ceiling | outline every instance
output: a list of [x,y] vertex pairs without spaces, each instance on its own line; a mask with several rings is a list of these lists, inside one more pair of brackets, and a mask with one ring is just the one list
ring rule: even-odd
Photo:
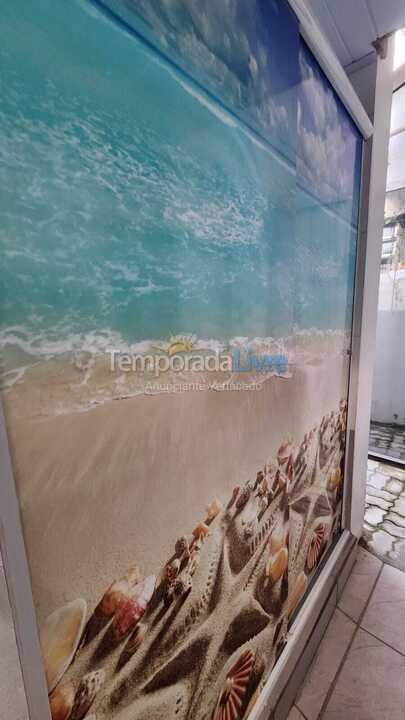
[[318,22],[333,48],[343,66],[346,66],[373,52],[372,42],[377,38],[405,26],[405,0],[305,0],[307,5]]

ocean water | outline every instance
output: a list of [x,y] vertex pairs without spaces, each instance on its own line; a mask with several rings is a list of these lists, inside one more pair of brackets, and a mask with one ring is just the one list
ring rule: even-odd
[[[235,338],[284,338],[299,334],[347,338],[350,329],[356,231],[352,210],[356,168],[349,168],[349,214],[346,197],[320,197],[318,192],[297,191],[297,183],[304,175],[291,150],[297,141],[297,126],[290,119],[284,140],[280,113],[273,134],[258,122],[264,115],[252,114],[252,122],[229,101],[223,102],[160,50],[144,32],[146,18],[138,18],[134,33],[101,7],[86,0],[42,0],[34,5],[17,0],[3,10],[0,51],[2,94],[0,113],[1,250],[2,254],[0,335],[5,383],[20,381],[27,367],[78,352],[102,353],[107,347],[144,348],[179,334],[196,336],[204,345],[227,344]],[[279,96],[296,121],[299,101],[298,85],[288,84]],[[245,60],[255,74],[253,54]]]

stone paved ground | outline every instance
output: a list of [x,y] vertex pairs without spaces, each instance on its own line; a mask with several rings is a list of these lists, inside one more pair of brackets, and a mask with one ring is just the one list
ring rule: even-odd
[[370,433],[369,448],[371,453],[374,451],[380,454],[399,459],[405,460],[405,425],[399,425],[371,422]]
[[362,544],[371,552],[387,562],[405,571],[405,470],[369,459],[368,464],[366,506]]

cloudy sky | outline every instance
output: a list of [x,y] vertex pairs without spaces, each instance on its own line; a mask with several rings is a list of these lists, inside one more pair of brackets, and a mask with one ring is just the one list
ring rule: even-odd
[[218,100],[289,158],[295,160],[298,63],[298,25],[285,0],[223,0],[216,2],[209,0],[102,0],[104,4],[119,15],[207,90]]

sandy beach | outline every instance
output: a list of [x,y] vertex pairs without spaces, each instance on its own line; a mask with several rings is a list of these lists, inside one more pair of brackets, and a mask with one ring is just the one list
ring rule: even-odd
[[[225,506],[235,486],[242,486],[256,476],[259,469],[276,457],[279,446],[287,436],[298,446],[307,433],[332,411],[337,411],[347,386],[347,360],[335,357],[322,364],[295,367],[291,378],[272,377],[255,390],[189,392],[136,397],[112,401],[82,412],[45,416],[21,417],[21,407],[14,418],[12,390],[5,398],[9,437],[22,513],[25,539],[30,565],[34,599],[40,627],[50,613],[76,598],[84,598],[91,614],[108,586],[136,564],[144,575],[159,575],[172,553],[177,538],[190,533],[198,522],[205,520],[207,504],[216,498]],[[129,675],[131,691],[123,705],[111,706],[111,698],[119,693],[122,680],[115,670],[122,648],[107,653],[108,691],[100,702],[97,717],[132,720],[131,705],[138,699],[138,671]],[[212,558],[197,582],[207,586],[218,547],[239,547],[235,528],[227,530],[227,513],[207,543],[207,559]],[[240,596],[229,589],[229,602],[210,617],[214,627],[210,636],[219,635],[239,613]],[[81,675],[101,665],[96,644],[82,650],[69,676],[79,682]],[[162,717],[171,710],[170,693],[161,700],[157,691],[150,707],[144,697],[136,718]],[[281,499],[277,500],[259,535],[261,542],[277,524],[288,529],[289,514]],[[218,657],[225,666],[229,653],[218,652],[208,669],[196,668],[199,693],[212,683],[212,674],[221,675]],[[277,613],[260,636],[265,647],[272,647],[282,605],[277,605]],[[275,600],[269,601],[260,583],[254,592],[270,617]],[[188,714],[194,692],[188,686]],[[273,664],[275,648],[266,659],[266,665]],[[290,537],[298,544],[298,534],[291,530]],[[241,568],[236,567],[238,582],[242,582]],[[165,648],[169,656],[176,644]],[[284,629],[288,616],[281,614]],[[319,488],[311,491],[316,501]],[[244,635],[238,632],[238,647]],[[197,715],[203,717],[201,703]],[[221,573],[219,564],[214,573]]]
[[317,365],[295,370],[291,379],[272,378],[258,390],[235,392],[195,392],[118,400],[82,413],[45,417],[12,418],[12,393],[6,399],[9,437],[21,507],[37,612],[40,621],[56,607],[79,596],[85,597],[90,606],[95,604],[107,585],[136,561],[146,574],[159,570],[173,542],[202,518],[207,504],[213,497],[226,498],[234,486],[246,480],[273,454],[287,434],[298,440],[326,413],[336,408],[346,389],[346,374],[341,358],[324,367]]

